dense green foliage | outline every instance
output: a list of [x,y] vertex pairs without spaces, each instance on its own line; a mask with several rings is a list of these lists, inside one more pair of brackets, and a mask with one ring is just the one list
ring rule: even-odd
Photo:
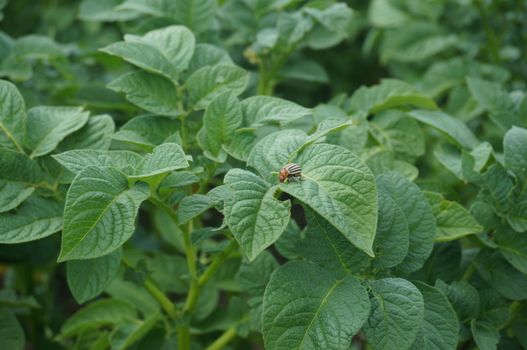
[[[513,349],[527,348],[527,38],[527,3],[519,0],[384,0],[336,2],[328,0],[100,0],[60,1],[0,0],[0,349],[66,349],[203,350],[236,349],[298,350]],[[301,177],[279,182],[280,168],[291,162],[302,166]]]

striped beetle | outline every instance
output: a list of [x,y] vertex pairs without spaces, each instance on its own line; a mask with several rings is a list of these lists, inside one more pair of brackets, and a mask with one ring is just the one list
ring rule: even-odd
[[279,181],[283,183],[285,181],[293,178],[298,179],[302,176],[301,172],[302,170],[301,168],[298,164],[290,163],[288,164],[287,164],[280,170],[279,175]]

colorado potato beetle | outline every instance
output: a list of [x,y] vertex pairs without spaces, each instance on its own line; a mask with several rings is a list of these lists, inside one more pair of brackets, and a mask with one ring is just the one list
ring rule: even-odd
[[283,183],[287,180],[294,178],[296,179],[300,179],[302,170],[300,166],[298,164],[290,163],[288,164],[287,164],[280,170],[279,175],[279,181]]

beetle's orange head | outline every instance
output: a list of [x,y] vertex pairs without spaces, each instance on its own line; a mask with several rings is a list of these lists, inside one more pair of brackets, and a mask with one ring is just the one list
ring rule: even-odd
[[283,183],[287,178],[288,176],[288,171],[284,168],[282,168],[279,173],[279,181]]

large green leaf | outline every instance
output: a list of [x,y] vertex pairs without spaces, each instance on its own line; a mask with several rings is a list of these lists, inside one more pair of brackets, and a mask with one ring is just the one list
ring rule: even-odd
[[375,257],[371,263],[374,268],[381,269],[387,269],[399,265],[407,255],[409,247],[409,237],[410,233],[408,223],[405,215],[402,209],[391,196],[390,193],[385,191],[383,187],[379,184],[378,189],[378,197],[379,209],[377,229],[373,246]]
[[30,187],[22,183],[13,181],[0,180],[0,213],[8,211],[15,208],[31,195],[35,189],[32,187]]
[[302,176],[301,181],[291,181],[287,183],[280,184],[280,189],[288,193],[308,205],[340,231],[351,243],[371,256],[374,256],[372,248],[377,224],[377,191],[374,176],[362,161],[353,153],[339,146],[324,144],[313,144],[305,149],[294,161],[302,167]]
[[94,259],[67,261],[67,280],[70,291],[78,303],[83,303],[101,294],[111,282],[117,273],[120,265],[122,252],[119,249],[107,255]]
[[267,123],[280,123],[285,124],[305,116],[311,113],[311,110],[289,101],[275,97],[269,96],[252,96],[242,101],[242,106],[245,120],[248,125],[254,125],[256,126]]
[[146,155],[136,168],[135,173],[131,178],[137,179],[149,177],[188,167],[189,165],[182,148],[178,144],[172,143],[165,143],[156,147],[151,154]]
[[101,115],[91,116],[83,128],[65,138],[59,145],[58,150],[85,149],[91,149],[106,150],[110,148],[111,140],[115,130],[115,124],[112,117],[106,113]]
[[372,281],[368,284],[371,289],[370,296],[372,310],[368,320],[364,325],[363,329],[368,340],[374,350],[392,350],[407,349],[414,341],[418,333],[424,317],[424,306],[423,297],[418,289],[412,284],[406,280],[399,278],[387,278]]
[[454,349],[456,348],[458,341],[459,324],[455,313],[445,295],[437,289],[421,282],[415,283],[422,295],[424,300],[424,322],[421,323],[421,330],[411,348],[417,350]]
[[504,153],[505,167],[514,173],[515,176],[523,183],[527,182],[527,129],[516,127],[512,127],[506,134],[503,142],[504,146]]
[[416,270],[421,267],[432,251],[434,239],[436,234],[436,222],[432,211],[424,195],[418,187],[403,177],[395,174],[382,175],[377,178],[377,184],[379,188],[393,200],[402,212],[408,225],[410,235],[409,248],[408,253],[403,261],[398,268],[406,272],[411,272]]
[[367,255],[353,245],[334,227],[318,214],[311,209],[305,207],[305,214],[308,226],[305,234],[305,238],[295,245],[295,252],[299,252],[303,257],[315,263],[341,278],[351,273],[359,272],[369,266],[369,259]]
[[469,90],[480,106],[489,111],[491,119],[499,126],[506,130],[515,125],[519,125],[519,121],[515,111],[515,103],[512,97],[507,92],[502,89],[500,84],[498,83],[486,81],[482,79],[473,77],[468,77],[467,82]]
[[203,213],[213,206],[213,202],[211,198],[205,195],[199,194],[195,194],[193,195],[184,197],[179,204],[178,213],[178,224],[182,225],[197,216]]
[[60,230],[62,226],[62,205],[54,200],[41,198],[34,195],[26,200],[15,212],[11,212],[0,214],[0,243],[7,244],[19,243],[37,240],[48,236]]
[[436,219],[437,229],[437,234],[434,241],[441,242],[455,240],[468,235],[482,232],[483,228],[471,214],[460,204],[454,201],[449,201],[443,198],[441,194],[433,192],[426,192],[425,194],[431,207]]
[[355,91],[350,100],[350,108],[354,111],[363,111],[372,114],[374,114],[386,109],[401,108],[401,107],[412,106],[420,108],[433,109],[437,108],[434,100],[420,92],[413,87],[401,81],[394,79],[383,79],[380,84],[370,87],[362,87]]
[[56,148],[60,141],[70,134],[82,128],[88,120],[89,116],[89,112],[84,111],[82,107],[53,107],[42,106],[33,108],[28,111],[28,118],[27,122],[28,132],[26,136],[26,144],[32,151],[30,156],[33,158],[41,156],[51,152]]
[[125,41],[112,44],[102,49],[104,52],[121,57],[132,64],[151,72],[160,74],[172,80],[176,81],[179,73],[187,68],[194,52],[195,42],[194,34],[186,28],[182,26],[170,26],[151,31],[142,36],[132,35],[125,35]]
[[122,0],[84,0],[80,3],[79,10],[79,18],[86,21],[107,21],[111,22],[116,21],[126,21],[139,17],[140,13],[136,11],[123,9],[122,10],[118,9],[118,4],[119,6]]
[[113,137],[116,140],[132,144],[140,147],[148,151],[150,151],[156,146],[168,141],[168,139],[174,136],[180,128],[180,124],[171,118],[163,116],[151,115],[144,115],[136,117],[125,123]]
[[178,98],[175,85],[165,78],[161,76],[143,71],[137,71],[128,73],[119,77],[108,84],[107,87],[112,90],[124,93],[129,101],[141,108],[152,113],[167,116],[176,116],[183,112],[179,109]]
[[411,161],[425,154],[425,139],[422,131],[416,121],[408,117],[403,113],[399,111],[388,111],[377,115],[369,124],[370,130],[379,143],[387,147],[400,156],[400,158]]
[[219,96],[227,92],[231,92],[235,96],[241,94],[245,89],[248,82],[248,73],[241,68],[231,65],[217,65],[215,66],[206,66],[193,73],[186,82],[186,87],[188,91],[189,103],[192,108],[197,109],[203,109],[215,99]]
[[281,168],[292,160],[291,157],[295,151],[301,147],[307,141],[307,136],[303,131],[296,129],[282,130],[268,135],[258,142],[251,150],[247,159],[247,165],[257,170],[263,178],[272,183],[276,182],[278,178],[277,174]]
[[197,135],[197,141],[203,150],[205,155],[214,160],[221,160],[223,152],[222,145],[230,143],[234,136],[234,133],[241,124],[243,120],[241,105],[235,96],[230,93],[226,93],[219,96],[207,106],[203,120],[203,126]]
[[518,233],[510,230],[503,232],[498,232],[496,235],[496,242],[500,251],[505,258],[512,265],[517,269],[527,275],[527,235],[524,233]]
[[88,166],[103,167],[113,167],[122,171],[128,174],[131,174],[141,162],[141,156],[136,153],[128,151],[104,151],[87,149],[85,150],[74,150],[55,155],[52,156],[56,160],[63,166],[71,172],[76,175]]
[[225,183],[235,192],[232,200],[226,202],[224,212],[226,220],[242,250],[251,262],[262,251],[277,240],[285,229],[289,221],[290,215],[290,202],[281,202],[274,197],[277,187],[269,184],[257,176],[250,172],[239,169],[232,169],[225,175]]
[[87,328],[94,328],[105,326],[116,325],[124,321],[133,320],[136,316],[136,312],[131,304],[120,300],[112,299],[106,299],[104,300],[97,301],[79,310],[64,323],[61,330],[61,337],[69,337],[77,334]]
[[266,350],[289,350],[293,349],[306,350],[324,349],[329,350],[348,350],[352,338],[367,319],[370,309],[370,304],[366,290],[355,277],[351,275],[338,280],[331,273],[312,263],[306,262],[291,262],[279,268],[273,275],[264,293],[263,310],[263,333]]
[[121,246],[132,234],[135,228],[135,220],[140,204],[150,195],[147,186],[141,182],[128,189],[128,181],[125,175],[114,168],[89,166],[83,169],[77,176],[70,187],[66,199],[66,204],[64,214],[64,224],[61,249],[59,261],[94,258],[106,255]]
[[436,288],[440,289],[447,297],[454,308],[458,316],[458,319],[462,322],[475,318],[480,314],[480,296],[475,287],[465,281],[454,281],[449,285],[440,280],[436,280]]
[[251,295],[256,296],[261,296],[265,289],[273,272],[280,266],[271,253],[264,251],[252,262],[247,261],[243,261],[236,275],[236,280],[242,287],[246,291]]
[[14,85],[8,81],[0,80],[0,147],[21,151],[24,142],[26,130],[26,109],[23,97]]
[[479,145],[480,143],[476,137],[468,127],[461,121],[445,113],[438,111],[420,110],[409,112],[409,115],[417,120],[433,127],[441,131],[447,135],[450,140],[463,147],[471,149]]
[[14,151],[8,149],[0,148],[0,180],[20,181],[25,183],[38,184],[44,179],[44,175],[37,162],[31,159],[25,154]]
[[198,33],[207,30],[211,25],[217,6],[216,2],[213,0],[179,0],[175,2],[174,12],[175,20],[189,28],[194,32]]
[[10,310],[6,309],[0,308],[0,348],[4,349],[15,350],[21,350],[25,349],[25,337],[24,332],[21,326],[16,317]]
[[473,319],[470,324],[472,335],[476,344],[480,350],[496,350],[500,339],[500,335],[499,331],[493,325],[488,322]]
[[204,43],[200,43],[196,45],[191,61],[189,65],[188,71],[192,73],[201,68],[207,66],[221,65],[225,65],[234,64],[226,51],[216,46]]

